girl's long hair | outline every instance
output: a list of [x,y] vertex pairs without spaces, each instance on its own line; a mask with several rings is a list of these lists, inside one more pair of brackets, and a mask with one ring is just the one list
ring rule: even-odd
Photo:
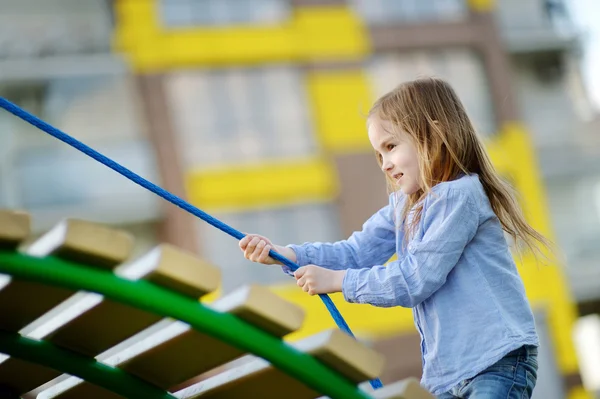
[[[539,243],[549,248],[550,242],[528,224],[517,201],[512,187],[499,176],[492,163],[481,140],[476,133],[463,105],[452,87],[442,79],[432,78],[423,78],[404,83],[377,100],[371,109],[368,116],[369,123],[387,121],[392,127],[392,134],[406,133],[412,138],[417,149],[420,169],[421,190],[406,196],[405,205],[402,211],[402,221],[407,238],[413,234],[421,217],[424,198],[436,184],[458,178],[461,173],[468,174],[477,173],[493,210],[497,216],[504,230],[516,243],[523,242],[534,254],[539,252]],[[398,188],[390,177],[386,175],[388,192],[396,192]],[[412,212],[410,223],[406,223],[408,212]],[[381,167],[381,158],[377,158]]]

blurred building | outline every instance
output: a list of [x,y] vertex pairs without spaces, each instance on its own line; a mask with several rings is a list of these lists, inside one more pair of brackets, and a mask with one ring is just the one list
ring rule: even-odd
[[[209,0],[0,0],[0,94],[240,231],[261,233],[280,243],[340,240],[359,228],[370,215],[386,203],[384,182],[367,140],[364,117],[373,100],[402,81],[428,75],[442,76],[453,84],[488,144],[497,168],[516,185],[530,222],[559,243],[566,262],[540,269],[527,257],[520,265],[543,343],[537,398],[584,397],[571,335],[577,301],[591,310],[600,297],[600,248],[594,245],[600,235],[600,144],[593,134],[597,126],[578,69],[578,35],[562,0]],[[247,282],[270,283],[283,295],[309,309],[305,333],[333,324],[317,299],[299,295],[278,268],[267,268],[244,261],[234,238],[170,205],[82,154],[5,113],[0,113],[0,206],[28,209],[39,232],[67,215],[120,225],[137,234],[140,252],[163,240],[202,254],[223,269],[225,291]],[[337,296],[336,303],[356,334],[388,353],[389,366],[383,381],[420,374],[419,340],[408,309],[385,310],[346,304]]]

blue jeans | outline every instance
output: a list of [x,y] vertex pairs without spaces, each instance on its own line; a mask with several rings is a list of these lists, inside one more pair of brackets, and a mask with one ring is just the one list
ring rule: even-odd
[[537,348],[532,346],[524,346],[508,354],[496,363],[472,378],[463,381],[451,390],[438,396],[437,399],[453,399],[457,398],[466,399],[530,399],[536,383],[538,366],[537,359]]

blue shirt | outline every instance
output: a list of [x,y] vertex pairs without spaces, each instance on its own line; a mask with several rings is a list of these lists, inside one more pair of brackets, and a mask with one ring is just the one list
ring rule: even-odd
[[[397,227],[404,198],[401,194],[391,194],[388,204],[366,221],[361,231],[355,232],[346,240],[333,243],[307,243],[300,245],[289,245],[295,252],[299,266],[313,264],[335,270],[348,269],[343,282],[343,295],[347,302],[369,304],[381,307],[399,306],[412,308],[416,328],[420,334],[423,371],[421,384],[435,395],[448,391],[463,380],[474,376],[499,360],[506,354],[523,345],[538,346],[539,342],[530,305],[499,221],[492,208],[477,175],[472,174],[434,186],[431,193],[424,200],[422,216],[414,235],[408,242],[404,242],[403,226]],[[396,251],[397,260],[383,265]]]

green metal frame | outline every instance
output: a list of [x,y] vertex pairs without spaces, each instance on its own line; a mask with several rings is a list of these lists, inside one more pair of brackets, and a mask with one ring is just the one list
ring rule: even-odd
[[142,397],[150,399],[176,399],[171,394],[131,375],[120,369],[106,365],[95,360],[55,346],[51,343],[29,339],[24,337],[19,334],[0,331],[0,351],[13,357],[46,366],[81,378],[125,397]]
[[[347,379],[309,355],[298,351],[281,340],[230,314],[217,312],[194,300],[143,280],[133,281],[120,278],[109,271],[98,269],[52,257],[37,258],[13,251],[0,251],[0,273],[8,274],[16,278],[72,289],[99,293],[112,300],[136,307],[161,316],[177,319],[189,324],[193,328],[267,360],[275,367],[331,399],[367,399],[371,397]],[[49,366],[59,371],[76,376],[126,397],[139,397],[140,389],[144,389],[148,398],[173,398],[166,392],[155,388],[120,369],[100,364],[94,360],[54,346],[46,342],[38,342],[6,333],[0,335],[0,351],[17,358]]]

